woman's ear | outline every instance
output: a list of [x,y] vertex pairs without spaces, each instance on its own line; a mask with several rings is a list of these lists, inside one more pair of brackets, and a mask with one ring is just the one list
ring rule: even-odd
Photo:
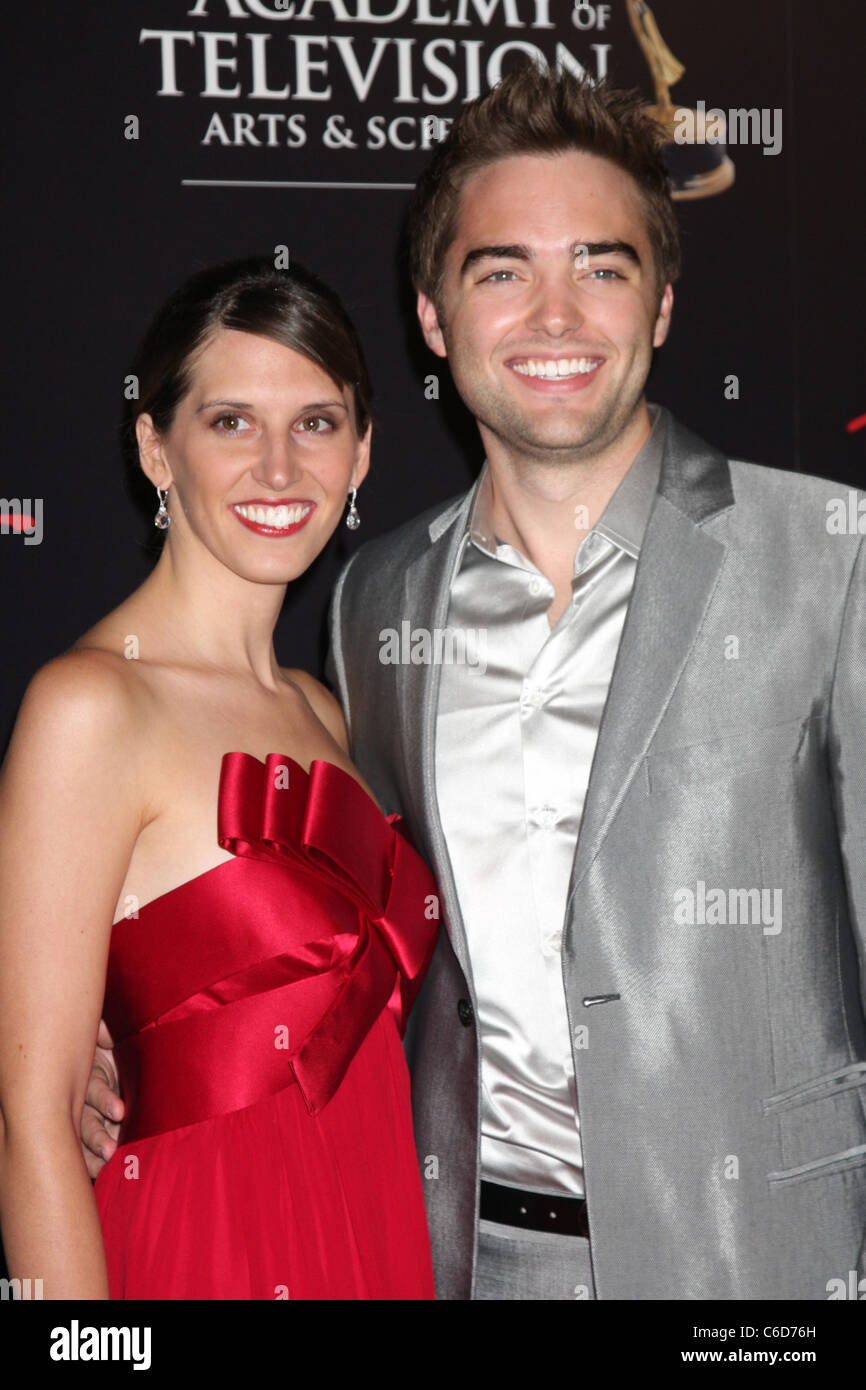
[[165,459],[162,444],[162,439],[155,426],[150,415],[142,412],[136,419],[135,428],[141,468],[153,485],[162,489],[168,489],[173,481],[170,469]]
[[356,461],[352,474],[350,485],[357,488],[365,478],[369,469],[371,448],[372,422],[369,420],[365,433],[359,440]]

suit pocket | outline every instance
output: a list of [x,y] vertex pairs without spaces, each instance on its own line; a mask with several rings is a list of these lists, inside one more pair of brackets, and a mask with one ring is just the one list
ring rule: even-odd
[[866,1087],[866,1061],[849,1064],[831,1073],[815,1078],[763,1100],[764,1114],[769,1115],[859,1087]]
[[683,785],[752,774],[770,768],[793,764],[813,717],[786,721],[765,728],[745,724],[736,734],[648,754],[645,760],[647,787],[650,794],[665,793]]
[[[796,1123],[809,1125],[802,1136],[832,1135],[838,1143],[854,1137],[863,1138],[864,1127],[862,1109],[858,1109],[858,1096],[849,1094],[866,1087],[866,1061],[858,1061],[811,1079],[764,1099],[762,1103],[764,1114],[769,1117],[812,1103],[816,1103],[847,1094],[849,1098],[842,1102],[842,1110],[832,1104],[830,1111],[819,1105],[819,1116],[817,1120],[805,1116]],[[813,1159],[787,1169],[769,1173],[768,1180],[771,1188],[844,1172],[866,1166],[866,1143],[861,1142],[841,1151]]]
[[768,1173],[768,1182],[771,1188],[804,1181],[816,1177],[829,1176],[866,1166],[866,1144],[862,1144],[839,1153],[819,1158],[794,1168]]

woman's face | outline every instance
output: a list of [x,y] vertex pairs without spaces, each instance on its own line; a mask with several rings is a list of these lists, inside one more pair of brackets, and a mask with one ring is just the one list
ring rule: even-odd
[[341,516],[349,489],[364,480],[369,463],[370,429],[358,437],[351,388],[338,386],[324,370],[300,353],[265,337],[222,328],[194,358],[190,389],[178,406],[169,432],[159,437],[148,415],[139,416],[137,431],[143,466],[150,480],[162,488],[170,486],[171,552],[189,554],[202,546],[237,575],[255,582],[286,583],[305,571],[332,534]]

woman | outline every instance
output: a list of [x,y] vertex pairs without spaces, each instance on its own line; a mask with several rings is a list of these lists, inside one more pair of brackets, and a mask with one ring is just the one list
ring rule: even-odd
[[[433,948],[435,884],[392,817],[385,819],[348,757],[345,725],[337,702],[308,674],[278,668],[272,636],[286,588],[321,552],[366,474],[370,453],[369,378],[357,336],[336,295],[298,266],[285,273],[256,258],[194,275],[158,313],[140,349],[134,430],[141,467],[157,491],[156,523],[167,539],[146,583],[30,682],[0,781],[0,1218],[10,1275],[41,1277],[48,1298],[431,1298],[432,1276],[400,1032]],[[118,1149],[91,1187],[77,1136],[104,997],[127,1109]]]

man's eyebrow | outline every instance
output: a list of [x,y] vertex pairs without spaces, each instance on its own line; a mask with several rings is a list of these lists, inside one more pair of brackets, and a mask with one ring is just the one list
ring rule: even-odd
[[464,274],[471,265],[480,260],[491,259],[531,260],[531,253],[528,247],[522,244],[512,244],[510,245],[494,245],[482,246],[474,248],[467,253],[461,266],[460,275]]
[[575,243],[571,249],[572,256],[576,258],[581,255],[588,257],[599,256],[621,255],[630,260],[640,268],[641,260],[635,248],[629,243],[621,241],[604,241],[592,243]]
[[[508,259],[526,261],[532,260],[532,250],[526,244],[510,244],[508,245],[490,245],[473,248],[466,254],[460,270],[461,277],[476,262],[489,259]],[[610,240],[590,243],[575,242],[570,249],[570,257],[574,259],[581,255],[585,257],[620,255],[630,260],[640,269],[641,260],[634,246],[623,241]]]

